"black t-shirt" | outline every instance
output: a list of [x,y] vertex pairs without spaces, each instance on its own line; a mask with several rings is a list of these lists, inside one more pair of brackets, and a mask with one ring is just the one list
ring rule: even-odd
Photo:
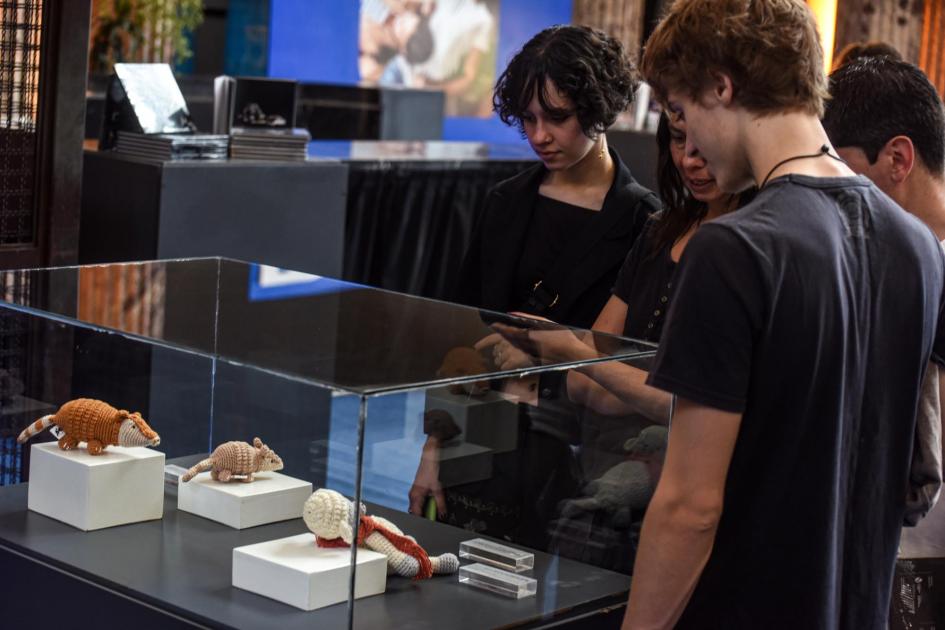
[[631,338],[655,342],[659,341],[666,315],[673,296],[673,277],[677,266],[671,255],[671,246],[654,251],[653,240],[655,229],[658,224],[658,217],[653,217],[647,224],[628,255],[619,273],[612,292],[628,305],[623,335]]
[[584,230],[590,220],[596,215],[597,211],[553,199],[539,194],[535,203],[533,218],[515,274],[513,288],[513,310],[532,311],[528,304],[528,297],[536,283],[546,279],[549,273],[553,273],[555,263],[559,260],[569,244]]
[[744,414],[726,482],[723,511],[712,553],[678,628],[886,628],[893,569],[903,512],[920,381],[930,356],[940,364],[945,356],[945,331],[940,320],[944,267],[938,241],[927,228],[888,199],[864,178],[815,178],[793,175],[773,180],[748,206],[701,227],[689,242],[676,273],[677,290],[649,383],[697,403]]

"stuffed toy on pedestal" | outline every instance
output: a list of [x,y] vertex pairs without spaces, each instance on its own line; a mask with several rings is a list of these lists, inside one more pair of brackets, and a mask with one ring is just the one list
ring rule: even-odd
[[86,442],[88,454],[93,455],[100,455],[107,446],[135,447],[156,446],[160,443],[160,437],[147,423],[138,412],[130,413],[125,410],[119,410],[100,400],[88,399],[76,399],[66,403],[53,415],[47,415],[37,420],[21,432],[17,439],[18,443],[23,444],[32,437],[54,425],[63,433],[57,443],[62,450],[73,450],[82,442]]
[[210,470],[212,480],[225,483],[237,479],[245,483],[253,482],[255,473],[282,470],[283,464],[282,459],[256,436],[252,445],[246,442],[236,441],[230,441],[220,445],[213,452],[210,457],[203,460],[191,468],[180,478],[180,482],[188,482],[200,473]]
[[[355,543],[383,554],[388,557],[388,572],[418,580],[430,578],[433,574],[450,574],[458,571],[459,561],[455,555],[448,553],[433,558],[411,537],[405,534],[395,525],[382,517],[366,515],[363,503],[360,512],[361,516]],[[327,489],[319,489],[306,500],[303,510],[303,520],[316,537],[316,544],[321,547],[339,547],[350,546],[355,540],[351,527],[354,511],[354,503],[337,492]]]

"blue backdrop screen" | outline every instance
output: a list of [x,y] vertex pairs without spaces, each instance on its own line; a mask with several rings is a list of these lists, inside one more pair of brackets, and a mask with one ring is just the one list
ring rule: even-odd
[[[355,0],[271,0],[268,76],[328,83],[354,84],[358,82],[359,1]],[[496,77],[500,74],[510,57],[532,36],[547,26],[571,22],[572,0],[500,0],[496,65]],[[447,118],[444,124],[444,140],[472,140],[494,142],[522,142],[520,135],[493,116],[489,118]]]

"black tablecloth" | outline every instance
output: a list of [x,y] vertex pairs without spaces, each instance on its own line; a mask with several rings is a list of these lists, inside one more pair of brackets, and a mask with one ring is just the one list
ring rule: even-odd
[[351,281],[432,298],[448,299],[462,260],[471,238],[472,230],[489,189],[497,183],[514,175],[535,163],[530,161],[471,161],[350,161],[344,262],[344,278]]

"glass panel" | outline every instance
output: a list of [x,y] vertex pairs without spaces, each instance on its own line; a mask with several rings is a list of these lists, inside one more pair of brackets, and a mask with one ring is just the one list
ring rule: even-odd
[[[509,627],[535,620],[560,620],[585,607],[602,607],[625,601],[643,517],[661,471],[672,399],[668,395],[642,385],[652,354],[627,360],[596,363],[577,368],[427,388],[368,398],[361,496],[369,516],[379,516],[412,537],[432,557],[454,553],[464,570],[461,576],[453,559],[439,558],[431,566],[452,572],[415,583],[405,576],[389,575],[386,596],[355,598],[354,627],[373,628],[387,616],[397,616],[406,626],[446,618],[455,610],[476,610],[475,619],[455,620],[457,627]],[[565,339],[545,339],[541,349],[563,353]],[[533,345],[535,364],[549,360]],[[403,566],[421,566],[394,551]],[[569,330],[549,334],[574,337]],[[493,360],[484,349],[483,360]]]
[[[360,529],[364,544],[386,554],[379,557],[347,547],[337,532],[317,546],[310,521],[293,515],[255,527],[227,526],[220,519],[176,509],[179,487],[169,483],[163,524],[139,530],[151,540],[149,560],[118,552],[105,564],[86,566],[84,556],[62,548],[36,551],[106,583],[117,581],[190,619],[216,619],[225,625],[251,625],[284,611],[286,627],[343,627],[351,617],[357,627],[371,628],[396,617],[402,625],[419,627],[471,608],[480,611],[470,625],[489,628],[566,617],[573,610],[618,603],[625,597],[643,511],[659,473],[669,410],[668,398],[641,385],[653,345],[230,260],[200,259],[24,271],[0,272],[0,368],[0,416],[4,449],[25,425],[76,397],[100,398],[117,407],[141,412],[160,434],[168,462],[188,469],[226,442],[260,439],[282,459],[281,476],[339,493],[350,541]],[[341,548],[342,574],[336,603],[306,614],[230,587],[235,548],[295,538],[298,546],[280,551],[299,561],[324,548]],[[512,568],[534,567],[506,580],[489,569],[469,568],[462,582],[450,556],[436,561],[437,569],[452,572],[419,582],[387,573],[387,554],[397,555],[396,569],[428,567],[416,544],[434,556],[459,553],[461,543],[474,541],[482,552],[463,559],[463,566],[513,558]],[[241,488],[255,492],[276,477],[264,473],[260,483],[229,485],[229,497]],[[162,566],[174,566],[179,578],[162,580]],[[306,486],[292,502],[301,509],[310,493]],[[386,584],[385,595],[362,596]],[[26,450],[20,450],[20,471],[26,470]],[[358,498],[371,520],[361,520]],[[13,536],[0,522],[0,536]]]
[[56,440],[50,431],[44,431],[25,445],[16,444],[16,438],[30,423],[45,415],[54,413],[67,401],[78,398],[100,399],[116,408],[139,412],[161,437],[160,450],[170,458],[206,451],[209,434],[212,401],[213,359],[205,355],[177,352],[136,339],[94,329],[73,327],[37,315],[0,308],[0,336],[3,340],[4,369],[0,370],[0,480],[5,484],[28,480],[30,444]]
[[[567,363],[555,357],[540,362],[504,370],[498,365],[478,360],[466,350],[494,331],[493,324],[504,323],[519,330],[534,329],[568,330],[560,326],[367,287],[346,282],[225,259],[193,259],[187,260],[0,272],[0,298],[9,304],[57,315],[87,325],[117,330],[162,344],[185,348],[352,392],[369,393],[409,389],[432,384],[530,371],[545,365]],[[627,358],[651,351],[653,346],[598,334],[596,344],[598,357]],[[6,287],[27,287],[14,293]]]

